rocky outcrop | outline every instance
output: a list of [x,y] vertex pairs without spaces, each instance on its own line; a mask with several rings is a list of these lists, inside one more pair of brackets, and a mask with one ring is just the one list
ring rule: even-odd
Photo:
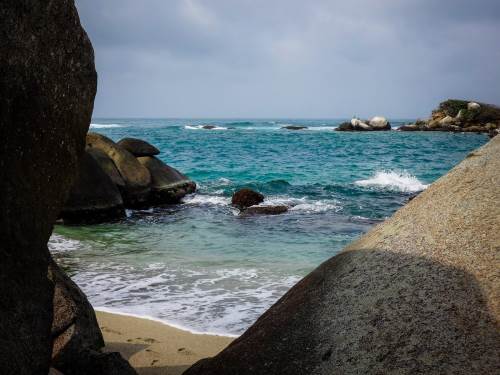
[[125,203],[128,207],[140,207],[148,204],[148,200],[150,192],[151,177],[149,171],[144,166],[140,164],[134,156],[128,151],[119,146],[110,139],[100,134],[89,132],[86,139],[87,147],[92,148],[98,148],[109,156],[113,161],[125,183],[125,187],[122,190],[122,196]]
[[400,127],[399,131],[439,131],[462,132],[489,133],[500,128],[500,108],[493,105],[471,101],[459,100],[450,99],[441,103],[438,108],[433,111],[430,119],[424,120],[419,120],[413,124],[408,124]]
[[61,212],[61,218],[65,224],[95,223],[115,220],[125,216],[123,201],[117,186],[113,182],[90,153],[85,152],[80,162],[78,170],[79,174],[74,184]]
[[261,204],[264,200],[264,196],[261,194],[250,189],[241,189],[234,193],[232,197],[232,204],[242,210],[251,206]]
[[120,140],[117,144],[137,157],[148,156],[154,156],[159,154],[161,152],[157,148],[147,142],[140,139],[134,138],[125,138]]
[[391,130],[391,126],[387,119],[379,116],[375,116],[370,120],[365,120],[365,121],[355,118],[354,118],[349,122],[343,122],[334,130],[339,131],[378,131]]
[[185,195],[193,193],[196,188],[196,184],[177,170],[167,165],[160,160],[152,156],[145,156],[137,159],[141,165],[147,168],[151,175],[152,180],[151,187],[151,193],[149,199],[151,204],[165,204],[178,203]]
[[257,320],[255,324],[216,357],[202,360],[186,371],[184,375],[267,374],[317,374],[495,374],[500,369],[500,334],[498,330],[500,277],[498,271],[500,211],[500,138],[495,137],[485,146],[473,152],[460,164],[412,200],[389,219],[349,246],[342,252],[324,263],[302,280]]
[[57,217],[76,174],[77,161],[84,149],[84,140],[90,121],[96,89],[96,76],[92,46],[81,26],[73,1],[65,0],[44,1],[26,0],[1,0],[0,5],[0,123],[0,253],[2,257],[0,264],[0,373],[21,375],[48,374],[51,357],[51,339],[53,284],[47,277],[49,253],[46,245]]

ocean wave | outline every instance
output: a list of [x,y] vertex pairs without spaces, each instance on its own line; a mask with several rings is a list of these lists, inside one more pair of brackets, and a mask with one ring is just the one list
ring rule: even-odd
[[416,177],[406,172],[384,171],[378,171],[371,178],[356,181],[355,183],[360,186],[367,187],[374,187],[403,192],[408,193],[421,191],[427,188],[429,185],[424,184]]
[[116,124],[103,124],[91,123],[90,126],[90,128],[120,128],[125,127],[127,126]]
[[226,124],[232,126],[243,125],[253,125],[254,123],[250,121],[235,121],[237,122],[231,122]]
[[294,284],[299,280],[300,276],[277,275],[275,272],[265,269],[237,267],[232,268],[224,267],[216,269],[200,267],[195,269],[170,267],[167,263],[156,264],[154,268],[143,269],[139,267],[110,262],[99,261],[86,264],[73,278],[84,291],[93,305],[99,310],[124,314],[156,320],[196,333],[208,333],[222,335],[239,335],[247,328]]
[[188,125],[184,126],[185,129],[194,130],[228,130],[228,128],[226,127],[217,126],[213,125]]
[[318,200],[314,201],[306,198],[307,197],[298,198],[279,196],[273,196],[265,199],[261,205],[285,205],[289,207],[289,211],[301,212],[310,213],[321,213],[329,211],[337,212],[343,209],[338,201],[334,200]]

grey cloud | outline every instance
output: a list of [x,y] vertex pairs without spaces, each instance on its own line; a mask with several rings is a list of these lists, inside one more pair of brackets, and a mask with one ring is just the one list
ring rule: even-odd
[[426,115],[439,101],[449,97],[462,97],[500,104],[500,42],[500,2],[488,0],[471,1],[457,0],[354,0],[350,1],[248,0],[142,0],[77,0],[81,18],[94,44],[100,80],[95,115],[102,116],[239,117],[345,117],[353,114],[366,115],[380,114],[396,117],[410,117]]

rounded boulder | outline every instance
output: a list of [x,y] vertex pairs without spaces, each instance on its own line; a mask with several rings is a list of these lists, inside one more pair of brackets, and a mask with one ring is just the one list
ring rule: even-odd
[[118,145],[131,153],[136,157],[149,156],[154,156],[159,154],[160,152],[156,147],[143,140],[135,138],[125,138],[117,142]]
[[174,168],[171,167],[155,157],[151,156],[147,156],[137,158],[138,162],[148,170],[152,178],[151,186],[150,201],[154,204],[167,204],[178,203],[185,195],[193,193],[196,188],[196,184],[183,174]]
[[233,194],[232,199],[232,205],[233,205],[241,209],[243,209],[262,203],[264,200],[264,196],[261,194],[250,189],[241,189]]

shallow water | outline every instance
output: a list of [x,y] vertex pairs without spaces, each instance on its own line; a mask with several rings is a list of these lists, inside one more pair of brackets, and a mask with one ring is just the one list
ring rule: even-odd
[[[385,132],[349,133],[331,131],[340,120],[196,120],[94,119],[92,129],[117,140],[127,136],[145,139],[161,149],[160,158],[185,173],[198,183],[198,194],[186,197],[183,204],[140,211],[129,211],[127,219],[119,223],[76,227],[57,227],[49,245],[57,260],[84,290],[94,306],[121,312],[153,317],[194,331],[224,334],[240,334],[293,284],[323,261],[336,254],[340,249],[402,206],[413,193],[420,191],[455,165],[469,152],[488,141],[485,135],[425,132],[421,133]],[[277,216],[241,217],[229,204],[232,191],[242,187],[251,187],[266,194],[266,203],[288,204],[289,213]],[[308,130],[294,131],[280,129],[288,124],[309,126]],[[217,126],[213,130],[202,129],[206,124]],[[396,126],[405,120],[393,121]]]

